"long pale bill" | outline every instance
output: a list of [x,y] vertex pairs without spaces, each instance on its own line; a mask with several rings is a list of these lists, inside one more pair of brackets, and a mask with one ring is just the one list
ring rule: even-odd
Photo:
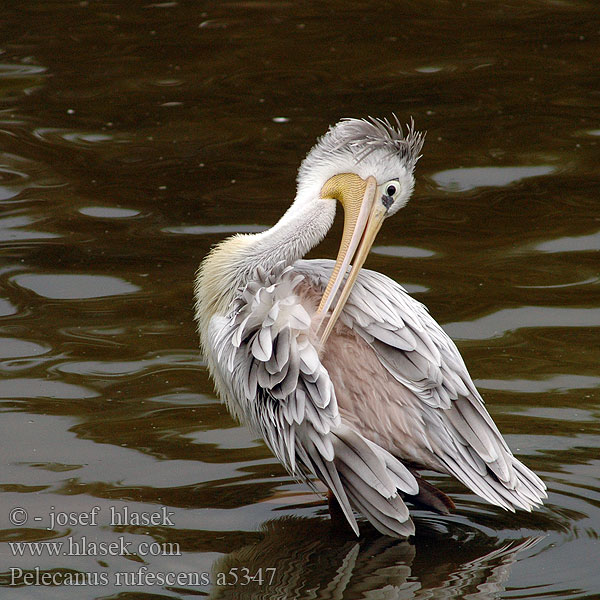
[[[367,257],[377,235],[385,218],[386,212],[385,207],[375,200],[372,206],[364,231],[361,237],[357,227],[354,234],[360,237],[360,244],[352,261],[352,268],[346,280],[343,288],[333,310],[321,339],[321,347],[325,344],[341,312],[344,307],[353,287],[359,272]],[[338,272],[338,281],[334,282],[339,286],[345,275],[345,269]],[[352,255],[348,251],[345,258]]]

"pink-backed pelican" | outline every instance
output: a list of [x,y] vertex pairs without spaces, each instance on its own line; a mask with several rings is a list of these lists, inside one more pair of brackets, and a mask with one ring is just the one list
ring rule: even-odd
[[[201,264],[195,284],[195,312],[202,348],[218,393],[233,415],[261,437],[294,478],[311,482],[315,476],[325,484],[355,532],[359,532],[353,509],[363,514],[380,532],[392,536],[410,536],[415,530],[404,500],[444,513],[455,506],[450,498],[419,475],[422,468],[450,474],[484,499],[507,510],[531,510],[546,498],[545,484],[513,455],[487,411],[454,343],[420,303],[412,298],[399,284],[380,273],[361,268],[383,222],[407,204],[414,187],[413,172],[425,139],[410,123],[405,136],[399,123],[371,119],[343,119],[320,138],[299,167],[295,200],[274,227],[257,234],[237,234],[215,246]],[[325,237],[333,222],[338,201],[344,209],[343,236],[336,261],[301,259]]]

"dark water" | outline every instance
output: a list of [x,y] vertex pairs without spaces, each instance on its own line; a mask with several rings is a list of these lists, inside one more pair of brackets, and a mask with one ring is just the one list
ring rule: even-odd
[[[288,2],[7,2],[0,17],[0,445],[0,582],[14,598],[414,598],[600,598],[599,256],[600,18],[596,1],[445,2],[441,1],[296,3]],[[273,224],[293,198],[295,169],[318,135],[342,116],[389,116],[392,112],[428,131],[414,199],[381,233],[368,265],[405,283],[453,336],[510,445],[549,485],[548,504],[533,513],[510,514],[489,506],[446,477],[432,478],[456,499],[457,512],[448,518],[416,510],[417,537],[409,542],[381,537],[365,523],[358,540],[331,525],[324,501],[290,479],[261,443],[234,422],[216,399],[197,350],[191,291],[195,269],[211,244],[233,231],[254,231]],[[335,255],[339,224],[313,256]],[[148,520],[118,524],[124,508]],[[21,546],[22,556],[14,542],[58,542],[64,546]]]

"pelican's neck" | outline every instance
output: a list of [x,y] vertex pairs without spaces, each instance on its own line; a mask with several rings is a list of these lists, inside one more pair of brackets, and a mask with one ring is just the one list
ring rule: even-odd
[[259,266],[268,272],[277,264],[283,263],[287,266],[301,258],[324,238],[331,226],[335,215],[336,201],[329,199],[318,199],[310,202],[294,202],[277,223],[271,228],[261,233],[246,237],[245,256],[243,260],[246,264],[242,267],[244,272],[250,274]]
[[226,314],[236,295],[255,275],[259,267],[268,272],[279,264],[290,265],[303,256],[323,239],[333,222],[337,201],[330,199],[314,199],[302,202],[298,197],[277,223],[271,228],[261,233],[237,235],[227,239],[213,249],[203,262],[198,273],[195,290],[196,300],[196,314],[201,326],[205,320],[216,314]]

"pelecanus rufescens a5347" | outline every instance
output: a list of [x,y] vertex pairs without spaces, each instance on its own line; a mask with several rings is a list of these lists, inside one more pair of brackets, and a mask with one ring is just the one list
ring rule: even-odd
[[[419,476],[419,468],[451,474],[482,498],[509,511],[519,508],[529,511],[546,497],[544,483],[514,456],[485,408],[454,343],[420,303],[412,298],[399,284],[382,274],[361,268],[381,225],[408,202],[414,187],[413,172],[423,144],[423,136],[410,125],[405,136],[399,124],[377,119],[345,119],[329,129],[308,154],[298,171],[296,199],[275,226],[258,234],[235,235],[215,246],[201,264],[195,284],[196,313],[202,349],[219,394],[234,416],[264,438],[265,442],[292,475],[309,483],[315,475],[326,485],[357,535],[358,528],[352,508],[364,515],[381,533],[393,536],[410,536],[415,530],[404,499],[445,513],[454,505],[449,497]],[[332,225],[338,201],[344,207],[344,231],[337,260],[301,260],[304,255],[321,241]]]

